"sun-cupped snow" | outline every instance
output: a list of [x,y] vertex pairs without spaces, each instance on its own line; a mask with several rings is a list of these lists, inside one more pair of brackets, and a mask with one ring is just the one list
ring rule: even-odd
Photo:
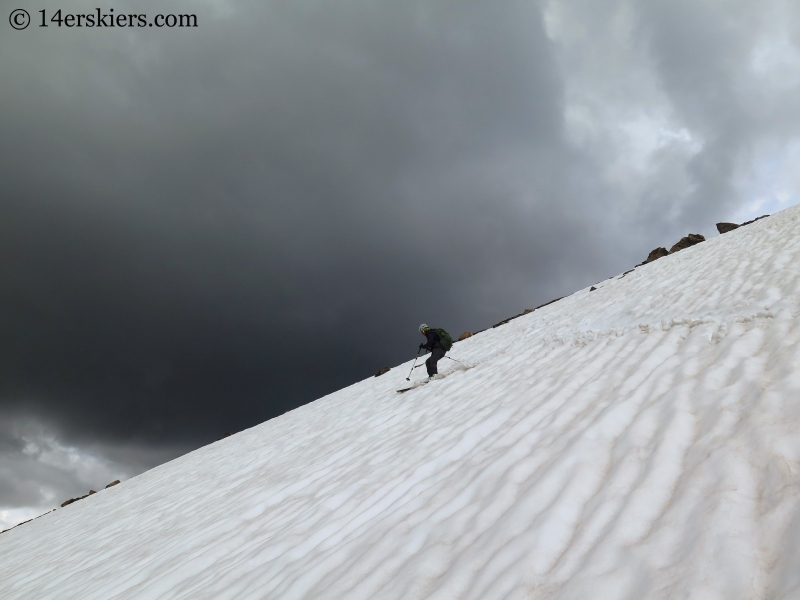
[[800,205],[639,268],[454,345],[449,356],[462,362],[440,361],[445,377],[399,395],[412,361],[183,457],[0,535],[0,597],[7,599],[211,598],[344,599],[701,598],[705,599],[800,598]]

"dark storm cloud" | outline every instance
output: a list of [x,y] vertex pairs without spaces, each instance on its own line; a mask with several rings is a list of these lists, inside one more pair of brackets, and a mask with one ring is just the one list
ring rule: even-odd
[[[545,251],[580,228],[552,213],[552,203],[569,202],[570,153],[560,142],[560,89],[537,5],[510,1],[493,7],[394,3],[379,10],[355,3],[345,8],[319,4],[236,5],[228,17],[201,13],[199,30],[173,33],[36,31],[13,47],[17,59],[3,76],[22,91],[4,94],[4,156],[2,240],[4,289],[3,402],[55,416],[68,433],[93,438],[201,439],[253,424],[404,358],[414,347],[417,320],[441,321],[456,330],[482,327],[518,308],[527,284],[519,278],[554,271]],[[24,52],[37,53],[45,68],[27,73]],[[547,299],[545,290],[529,302]]]
[[[546,16],[567,5],[508,0],[490,3],[436,2],[131,2],[114,4],[117,13],[197,13],[199,28],[188,30],[78,30],[33,28],[0,36],[0,415],[47,423],[46,434],[25,435],[108,461],[102,476],[140,470],[184,450],[265,420],[414,355],[420,320],[458,332],[477,329],[631,267],[653,247],[676,241],[686,227],[707,226],[738,201],[731,182],[737,162],[757,137],[760,122],[734,92],[755,33],[717,24],[719,10],[689,3],[591,3],[560,21],[561,33],[546,32]],[[584,141],[577,144],[564,115],[591,94],[626,118],[630,102],[669,103],[703,148],[692,153],[679,144],[659,147],[631,189],[608,175],[627,142],[601,132],[616,129],[594,113],[582,121]],[[64,479],[53,494],[78,493],[91,478],[51,469],[21,449],[22,434],[6,434],[0,454],[9,466],[0,477],[0,505],[45,505],[41,481]],[[641,63],[638,50],[616,45],[615,22],[630,13],[631,37],[652,63],[653,91],[639,97],[638,82],[615,97],[593,77],[618,78]],[[89,12],[96,6],[78,2],[69,7],[48,3],[24,8]],[[588,23],[599,28],[577,43]]]

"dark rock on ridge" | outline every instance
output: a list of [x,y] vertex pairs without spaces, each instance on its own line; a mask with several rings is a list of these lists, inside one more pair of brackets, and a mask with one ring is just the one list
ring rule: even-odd
[[76,502],[89,496],[91,494],[86,494],[86,495],[70,499],[64,502],[59,506],[64,507],[75,502]]
[[690,234],[685,237],[678,242],[669,250],[669,254],[672,254],[681,250],[692,246],[705,241],[705,237],[700,234]]
[[564,298],[565,297],[560,297],[553,300],[538,306],[536,308],[532,309],[528,309],[522,314],[526,314],[534,311],[549,305],[558,301]]
[[[89,490],[89,493],[83,496],[75,498],[70,499],[61,504],[61,507],[64,507],[77,501],[85,498],[89,496],[98,493],[94,490]],[[48,512],[23,522],[19,523],[13,527],[2,531],[0,531],[0,534],[4,533],[31,521],[45,515],[58,509],[53,509]],[[105,486],[105,490],[106,489],[119,484],[121,480],[116,480]]]
[[738,228],[740,227],[740,225],[733,223],[721,222],[716,224],[717,231],[721,234],[723,234]]
[[745,222],[740,225],[734,223],[722,222],[716,224],[717,229],[720,234],[723,234],[743,226],[748,225],[764,218],[765,218],[771,215],[763,215],[755,219]]
[[56,510],[57,509],[52,509],[52,510],[48,512],[28,520],[22,522],[8,529],[1,531],[0,530],[0,534],[4,533],[31,521],[39,518]]
[[752,220],[743,223],[739,226],[743,226],[748,225],[757,221],[765,218],[771,215],[766,214],[768,215],[763,215]]
[[[89,490],[89,494],[75,498],[70,499],[61,504],[61,507],[64,507],[75,502],[83,499],[89,496],[98,493],[94,490]],[[106,489],[120,483],[120,480],[116,480],[106,486]]]
[[[558,298],[541,305],[531,309],[527,309],[521,313],[520,313],[502,321],[492,326],[494,328],[505,324],[515,319],[530,313],[543,307],[563,299],[563,297]],[[479,331],[475,333],[480,333]]]
[[378,377],[390,371],[391,370],[390,367],[386,366],[383,366],[375,375],[375,377]]
[[457,341],[462,341],[469,338],[470,336],[471,338],[473,334],[470,332],[464,332],[459,336]]
[[667,256],[670,253],[663,247],[658,247],[650,252],[646,260],[636,266],[644,265],[654,261],[660,258]]

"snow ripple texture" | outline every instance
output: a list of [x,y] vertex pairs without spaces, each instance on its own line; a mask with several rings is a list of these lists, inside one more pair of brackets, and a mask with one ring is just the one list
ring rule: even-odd
[[186,598],[363,599],[682,598],[703,599],[800,598],[800,207],[795,207],[617,277],[456,345],[450,354],[469,365],[425,386],[400,395],[410,362],[381,377],[365,380],[278,418],[201,449],[0,536],[0,597],[32,599]]

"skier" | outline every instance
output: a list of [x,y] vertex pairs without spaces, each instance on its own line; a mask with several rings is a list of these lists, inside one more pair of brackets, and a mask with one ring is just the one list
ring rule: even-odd
[[452,346],[452,340],[448,333],[442,329],[433,329],[423,323],[419,327],[420,333],[426,337],[427,343],[420,344],[419,349],[429,351],[430,355],[426,361],[426,367],[429,378],[433,378],[438,372],[437,363]]

